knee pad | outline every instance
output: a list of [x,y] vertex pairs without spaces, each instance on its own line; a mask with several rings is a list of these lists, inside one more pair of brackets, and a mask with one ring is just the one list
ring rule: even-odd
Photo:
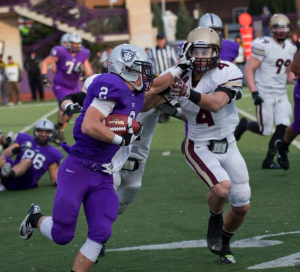
[[232,206],[235,207],[241,207],[245,206],[250,203],[251,191],[248,180],[247,182],[235,184],[232,185],[231,192],[229,198],[229,200]]
[[51,232],[51,236],[54,242],[59,245],[65,245],[69,243],[73,240],[74,236],[75,229],[73,225],[67,225],[59,224],[54,222]]

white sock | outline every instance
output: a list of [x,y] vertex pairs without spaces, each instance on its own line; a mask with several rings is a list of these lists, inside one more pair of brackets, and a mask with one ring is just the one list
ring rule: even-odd
[[80,249],[81,254],[85,256],[87,258],[93,262],[96,262],[97,260],[102,247],[102,245],[87,238],[86,242],[83,245]]
[[45,236],[51,240],[53,241],[51,234],[51,230],[53,225],[52,217],[50,216],[48,217],[46,217],[42,222],[40,226],[40,232]]

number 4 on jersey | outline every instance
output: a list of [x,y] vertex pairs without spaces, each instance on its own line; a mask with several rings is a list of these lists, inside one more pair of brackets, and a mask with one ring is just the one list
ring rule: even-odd
[[210,111],[200,108],[198,115],[197,113],[196,122],[198,124],[205,124],[205,122],[208,126],[209,127],[215,125],[215,123],[214,122]]

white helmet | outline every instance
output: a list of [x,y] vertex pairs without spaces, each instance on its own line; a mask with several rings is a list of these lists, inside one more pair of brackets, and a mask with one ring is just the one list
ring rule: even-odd
[[219,35],[222,40],[223,34],[223,30],[224,30],[222,21],[220,18],[220,17],[213,13],[206,13],[206,14],[202,16],[199,20],[198,25],[200,27],[206,27],[211,28],[216,31]]
[[[54,125],[50,120],[46,119],[42,119],[37,122],[34,129],[34,136],[37,143],[41,145],[47,145],[50,139],[52,138],[54,129]],[[39,135],[38,131],[46,131],[50,132],[50,135],[48,136],[43,136]]]
[[75,53],[79,52],[81,50],[82,42],[82,38],[76,33],[71,33],[73,34],[69,34],[68,42],[67,47],[70,52]]
[[[127,44],[123,44],[114,48],[110,54],[108,58],[108,72],[116,74],[123,78],[127,82],[133,86],[137,91],[147,91],[152,87],[153,79],[152,64],[147,53],[142,49],[136,46]],[[136,86],[133,82],[137,81],[140,75],[141,79],[141,86]],[[130,68],[129,72],[126,68]]]
[[66,47],[67,47],[67,45],[69,37],[70,34],[68,33],[66,33],[62,35],[60,41],[61,46]]

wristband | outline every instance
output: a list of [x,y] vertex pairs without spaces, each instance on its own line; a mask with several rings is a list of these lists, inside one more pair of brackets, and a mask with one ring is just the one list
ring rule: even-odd
[[173,78],[178,77],[182,74],[183,71],[180,67],[176,66],[177,67],[173,67],[168,71],[172,74]]
[[121,145],[123,141],[123,137],[120,136],[116,134],[115,135],[113,139],[112,144],[119,145],[120,146]]
[[189,100],[198,105],[201,99],[201,93],[199,93],[193,90],[190,90],[190,94],[188,98]]

